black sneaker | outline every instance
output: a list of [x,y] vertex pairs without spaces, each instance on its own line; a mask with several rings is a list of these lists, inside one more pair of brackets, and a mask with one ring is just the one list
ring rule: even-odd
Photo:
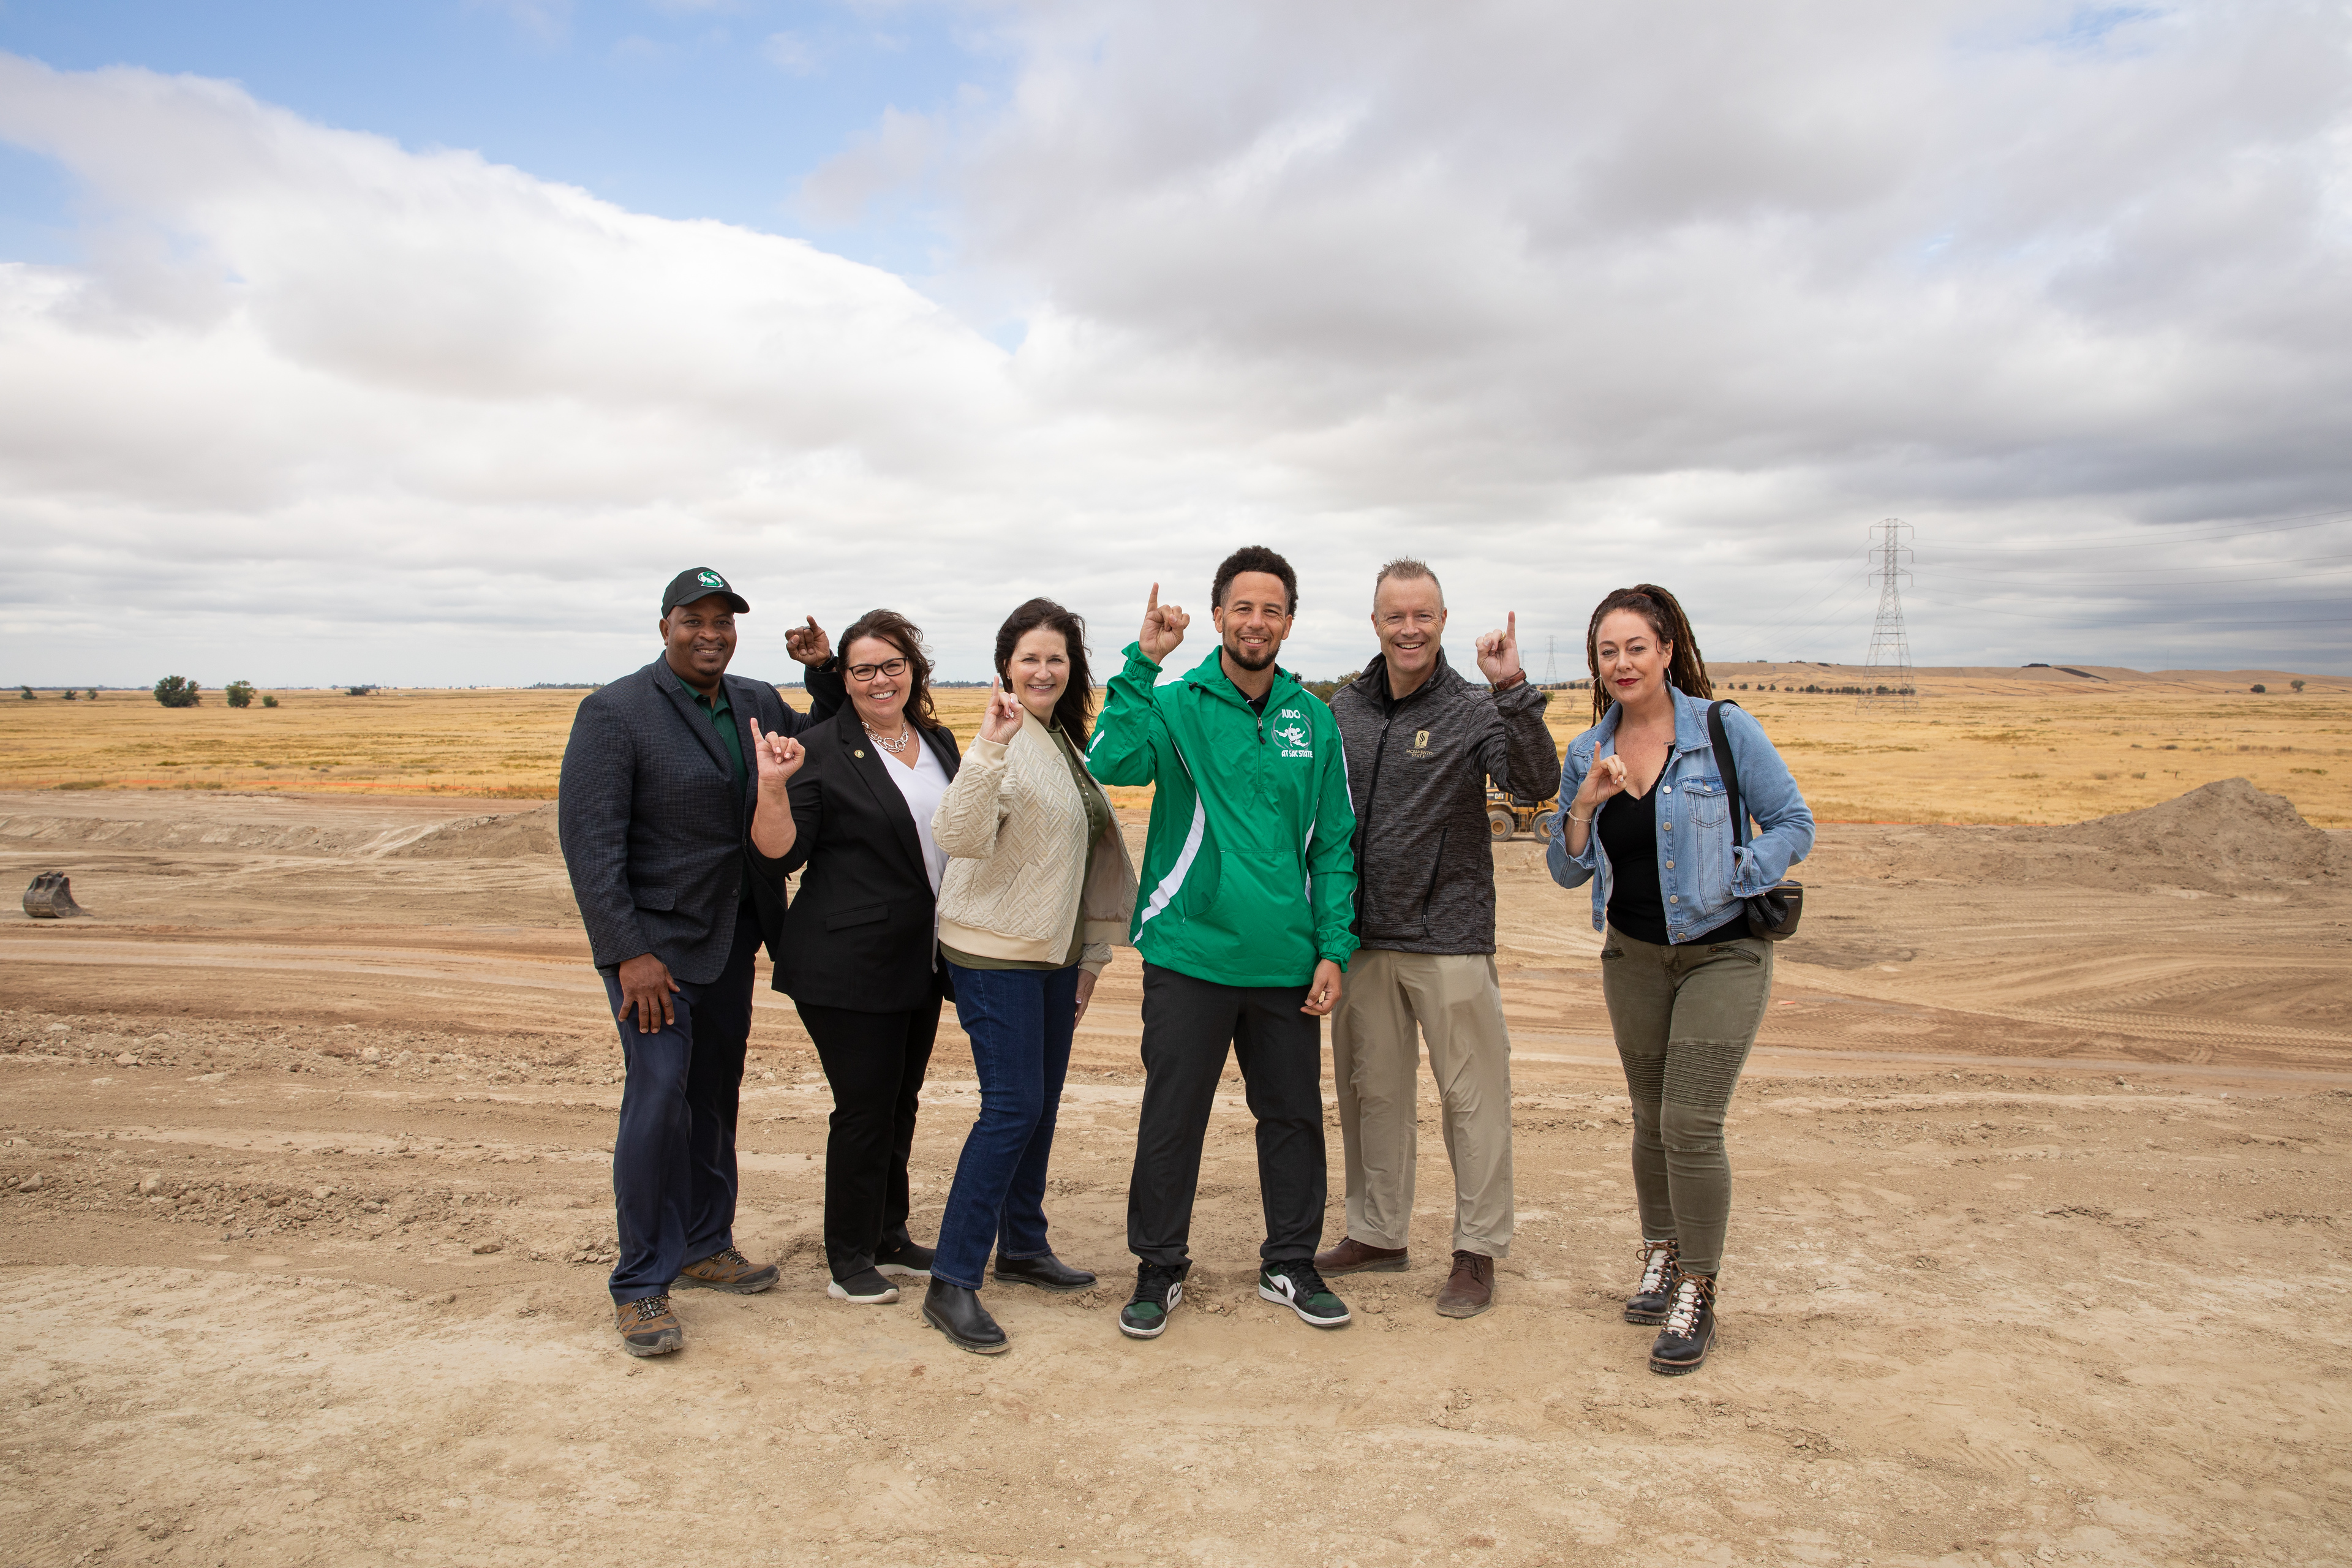
[[1682,1375],[1699,1369],[1709,1352],[1717,1326],[1714,1308],[1715,1280],[1705,1276],[1678,1272],[1664,1325],[1648,1354],[1650,1370],[1662,1375]]
[[1635,1290],[1624,1304],[1623,1318],[1630,1323],[1648,1325],[1663,1322],[1670,1307],[1677,1268],[1677,1241],[1672,1240],[1644,1240],[1640,1249],[1643,1270]]
[[1349,1311],[1326,1284],[1311,1261],[1295,1261],[1265,1265],[1261,1272],[1257,1291],[1263,1299],[1289,1307],[1302,1321],[1319,1328],[1338,1328],[1351,1321]]
[[884,1238],[874,1260],[874,1268],[886,1276],[929,1279],[935,1254],[934,1249],[913,1243],[903,1230],[896,1236]]
[[886,1304],[898,1300],[898,1289],[876,1269],[870,1267],[829,1281],[827,1291],[829,1297],[856,1304]]
[[1169,1317],[1183,1299],[1183,1281],[1190,1265],[1166,1266],[1145,1263],[1139,1266],[1137,1285],[1133,1296],[1119,1313],[1118,1329],[1127,1337],[1144,1339],[1156,1338],[1164,1331]]

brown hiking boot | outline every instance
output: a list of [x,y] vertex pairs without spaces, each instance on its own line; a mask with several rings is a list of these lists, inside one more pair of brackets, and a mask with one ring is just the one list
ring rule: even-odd
[[1315,1268],[1323,1275],[1342,1275],[1359,1272],[1403,1272],[1408,1268],[1408,1248],[1379,1248],[1348,1237],[1335,1247],[1315,1256]]
[[777,1284],[780,1271],[775,1265],[755,1266],[737,1248],[730,1247],[699,1261],[687,1264],[672,1286],[683,1285],[740,1294],[760,1293]]
[[1494,1303],[1494,1260],[1488,1257],[1464,1250],[1454,1251],[1452,1273],[1436,1298],[1436,1312],[1450,1318],[1466,1318],[1481,1314]]
[[682,1349],[683,1332],[667,1293],[615,1304],[617,1325],[625,1350],[633,1356],[650,1357],[669,1353]]

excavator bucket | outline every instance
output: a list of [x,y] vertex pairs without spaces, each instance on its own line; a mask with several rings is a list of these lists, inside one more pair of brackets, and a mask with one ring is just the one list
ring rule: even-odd
[[23,906],[27,915],[37,920],[88,916],[89,911],[78,905],[70,892],[69,879],[62,872],[50,871],[37,874],[24,894]]

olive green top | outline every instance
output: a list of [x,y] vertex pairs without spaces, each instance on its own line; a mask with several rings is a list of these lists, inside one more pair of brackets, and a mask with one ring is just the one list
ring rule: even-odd
[[[1088,847],[1087,864],[1081,878],[1082,889],[1090,874],[1102,836],[1113,819],[1109,802],[1086,771],[1076,751],[1058,724],[1048,729],[1071,771],[1085,805]],[[968,954],[943,943],[940,951],[946,959],[962,968],[976,970],[1004,970],[1056,971],[1078,963],[1083,955],[1085,921],[1083,898],[1075,917],[1072,942],[1066,958],[1060,963],[997,958]]]

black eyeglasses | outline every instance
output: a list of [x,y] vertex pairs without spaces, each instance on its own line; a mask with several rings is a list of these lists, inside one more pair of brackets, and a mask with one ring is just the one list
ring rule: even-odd
[[877,664],[860,664],[847,667],[846,673],[850,678],[862,682],[871,681],[878,677],[897,678],[904,675],[908,668],[908,659],[903,656]]

